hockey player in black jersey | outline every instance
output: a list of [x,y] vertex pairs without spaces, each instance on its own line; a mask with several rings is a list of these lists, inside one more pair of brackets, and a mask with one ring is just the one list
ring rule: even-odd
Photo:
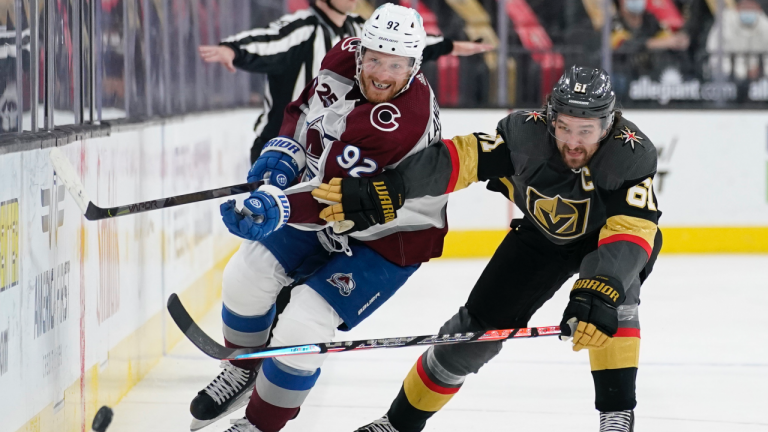
[[[573,274],[579,274],[562,317],[562,339],[573,339],[573,351],[588,349],[595,390],[595,406],[600,412],[600,431],[628,432],[634,430],[635,382],[639,358],[640,332],[638,313],[640,287],[650,273],[662,243],[657,224],[659,213],[652,182],[656,171],[656,151],[649,138],[615,109],[615,97],[608,74],[599,69],[573,67],[564,74],[551,93],[544,111],[515,112],[499,122],[495,137],[478,133],[442,141],[444,146],[433,146],[403,161],[397,168],[372,178],[335,179],[315,190],[315,196],[340,203],[325,209],[320,217],[335,222],[338,229],[363,229],[384,219],[376,196],[381,193],[408,198],[449,193],[479,181],[488,181],[488,188],[502,193],[521,208],[525,217],[511,221],[512,228],[496,251],[474,287],[465,305],[439,329],[441,334],[528,326],[529,319]],[[416,362],[386,415],[357,431],[420,432],[428,421],[460,388],[468,374],[475,373],[501,350],[501,342],[478,344],[441,345],[430,348]]]

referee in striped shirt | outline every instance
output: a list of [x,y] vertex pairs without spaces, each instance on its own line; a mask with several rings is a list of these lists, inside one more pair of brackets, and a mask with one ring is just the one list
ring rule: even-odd
[[[264,112],[259,117],[254,128],[257,135],[251,150],[251,164],[258,158],[264,144],[278,135],[282,123],[284,108],[299,96],[303,90],[316,76],[320,69],[321,62],[326,53],[343,38],[361,35],[365,19],[349,12],[355,9],[357,0],[314,0],[309,8],[280,18],[265,28],[252,29],[227,38],[217,46],[200,46],[199,51],[203,61],[210,63],[220,63],[233,73],[240,69],[250,72],[266,73],[267,77]],[[464,56],[485,52],[493,48],[488,44],[453,41],[436,36],[428,36],[423,61],[435,60],[442,55],[450,54]]]

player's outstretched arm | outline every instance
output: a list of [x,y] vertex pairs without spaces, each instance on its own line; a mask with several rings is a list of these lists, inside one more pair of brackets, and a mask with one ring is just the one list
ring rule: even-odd
[[[373,225],[388,222],[396,217],[396,211],[404,204],[404,200],[428,196],[439,196],[463,189],[475,182],[511,175],[514,171],[507,147],[499,134],[495,137],[479,133],[444,140],[407,158],[394,169],[388,170],[373,178],[336,178],[312,191],[312,196],[330,205],[319,216],[329,222],[334,222],[337,232],[351,232],[366,229]],[[388,200],[398,198],[390,204]]]
[[226,63],[215,57],[209,60],[211,54],[204,54],[204,50],[210,52],[212,47],[206,46],[200,46],[200,54],[204,61],[208,61],[223,63],[231,72],[235,67],[249,72],[268,73],[280,73],[287,68],[294,67],[301,59],[300,45],[314,35],[315,19],[310,16],[291,21],[280,19],[271,23],[269,27],[252,29],[226,38],[219,45],[219,53],[226,53],[225,49],[231,50],[234,55],[230,60],[226,58]]

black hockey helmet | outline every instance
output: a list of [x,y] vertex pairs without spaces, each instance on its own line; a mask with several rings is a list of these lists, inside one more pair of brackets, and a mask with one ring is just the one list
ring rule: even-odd
[[584,118],[595,118],[601,120],[601,130],[609,129],[613,122],[616,97],[612,87],[610,76],[603,69],[583,67],[574,65],[568,70],[563,75],[555,85],[547,102],[547,118],[550,131],[554,136],[554,129],[558,114]]

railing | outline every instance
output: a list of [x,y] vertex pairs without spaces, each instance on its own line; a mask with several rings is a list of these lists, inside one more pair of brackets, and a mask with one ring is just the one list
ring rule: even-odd
[[[768,100],[768,53],[752,53],[688,56],[677,53],[647,51],[634,53],[613,53],[611,58],[612,68],[612,82],[621,107],[628,108],[659,108],[682,109],[717,108],[743,109],[766,108]],[[545,70],[536,59],[535,53],[519,48],[510,48],[507,57],[514,62],[516,74],[509,83],[515,90],[513,99],[508,101],[510,107],[540,107],[552,86],[544,86],[542,76]],[[577,64],[587,66],[600,66],[601,58],[600,54],[574,47],[553,47],[552,53],[563,55],[565,65]]]
[[[232,75],[218,65],[205,65],[197,55],[197,45],[217,43],[224,37],[246,29],[264,26],[289,9],[289,0],[0,0],[0,133],[49,130],[66,125],[93,124],[110,119],[138,120],[261,103],[263,82],[261,75],[242,72]],[[499,41],[498,52],[480,56],[444,59],[422,65],[442,107],[538,107],[563,69],[573,64],[604,67],[610,71],[622,107],[708,108],[764,108],[768,97],[768,52],[729,54],[719,18],[714,20],[715,49],[703,50],[701,40],[696,50],[627,52],[626,45],[614,51],[611,46],[611,20],[604,20],[603,29],[588,27],[545,50],[524,49],[507,13],[510,0],[483,1]],[[713,0],[717,17],[725,11],[725,0]],[[602,0],[595,0],[606,15],[612,11],[609,4]],[[446,0],[427,2],[433,10],[450,10],[439,5]],[[456,30],[456,17],[448,16],[444,24]],[[380,0],[370,1],[371,6],[379,5]],[[568,0],[575,6],[582,1]]]
[[232,76],[219,65],[204,65],[196,52],[199,44],[216,44],[224,37],[253,27],[265,25],[282,14],[283,5],[273,1],[202,0],[0,0],[0,132],[51,130],[64,125],[94,123],[109,119],[126,118],[130,120],[169,116],[198,111],[244,106],[260,101],[261,80],[242,72]]

